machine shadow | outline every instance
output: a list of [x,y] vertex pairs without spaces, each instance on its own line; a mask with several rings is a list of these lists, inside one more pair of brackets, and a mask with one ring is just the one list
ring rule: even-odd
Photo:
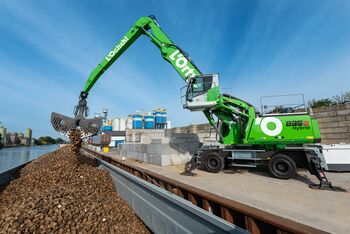
[[169,146],[180,154],[190,154],[192,157],[192,154],[196,153],[198,149],[203,145],[200,141],[198,134],[190,132],[188,133],[173,133],[169,134]]

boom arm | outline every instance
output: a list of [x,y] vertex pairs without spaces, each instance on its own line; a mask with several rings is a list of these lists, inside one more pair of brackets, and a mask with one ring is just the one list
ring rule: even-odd
[[[153,15],[148,17],[141,17],[129,30],[101,62],[91,73],[87,81],[81,94],[86,98],[91,89],[100,77],[141,35],[147,36],[160,50],[162,57],[171,64],[174,68],[187,83],[190,83],[190,79],[203,74],[201,72],[196,66],[190,58],[177,46],[176,46],[162,30]],[[250,105],[241,100],[237,100],[220,95],[218,86],[212,98],[215,104],[213,107],[203,109],[203,112],[211,125],[215,127],[220,136],[220,141],[223,143],[233,143],[231,135],[239,135],[232,132],[232,129],[238,129],[238,131],[242,131],[246,126],[251,124],[251,116],[253,112]],[[222,125],[221,129],[225,128],[228,130],[228,134],[220,133],[216,127],[213,115],[217,116],[222,121]],[[233,116],[238,116],[243,121],[238,121],[240,125],[235,127],[231,126]],[[241,112],[236,112],[237,107],[243,111]],[[238,139],[233,140],[238,142]]]
[[[162,57],[169,62],[191,88],[195,88],[195,80],[197,76],[203,75],[190,58],[179,47],[174,44],[162,30],[158,24],[154,16],[141,17],[129,30],[101,62],[98,66],[94,68],[85,84],[83,91],[81,93],[80,99],[85,101],[91,89],[100,77],[141,35],[147,36],[160,50]],[[209,100],[202,100],[190,101],[192,105],[200,104],[196,107],[186,107],[192,110],[202,110],[209,122],[216,130],[220,136],[220,142],[227,144],[239,142],[243,136],[237,132],[244,132],[248,125],[252,124],[252,118],[254,114],[254,108],[250,105],[241,100],[221,95],[219,90],[218,83],[208,90],[208,96]],[[220,130],[215,126],[216,122],[213,116],[216,115],[222,124]],[[78,113],[86,111],[84,110],[80,111],[80,105],[77,106]],[[205,106],[207,102],[210,106]],[[236,139],[231,139],[233,135]],[[203,83],[204,86],[208,85]]]
[[186,82],[193,77],[201,74],[200,70],[195,65],[187,55],[177,46],[172,42],[162,30],[158,24],[154,16],[150,16],[148,17],[141,17],[124,36],[91,73],[84,87],[83,92],[87,95],[91,89],[99,78],[138,38],[142,35],[149,37],[151,41],[160,49],[162,57],[171,64]]

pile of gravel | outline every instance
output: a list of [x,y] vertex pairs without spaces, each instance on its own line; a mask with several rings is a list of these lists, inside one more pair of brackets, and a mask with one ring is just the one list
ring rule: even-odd
[[81,232],[96,233],[149,233],[148,229],[138,218],[126,202],[122,200],[116,192],[112,180],[107,172],[96,167],[97,163],[91,158],[75,155],[76,149],[70,145],[45,155],[30,163],[21,170],[19,178],[11,182],[0,194],[0,233],[18,232],[55,233]]

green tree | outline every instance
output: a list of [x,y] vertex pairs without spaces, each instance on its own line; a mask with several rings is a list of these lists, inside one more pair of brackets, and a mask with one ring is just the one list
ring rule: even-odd
[[32,138],[32,140],[34,143],[34,145],[38,145],[38,139],[34,138]]
[[339,95],[335,95],[333,96],[333,100],[338,104],[343,104],[349,102],[350,102],[350,91],[348,91],[344,93],[343,92]]
[[40,137],[38,140],[38,144],[41,145],[55,144],[56,142],[54,141],[56,140],[49,136],[43,136],[45,137]]
[[56,138],[55,141],[56,144],[61,144],[65,142],[62,138]]
[[319,99],[321,100],[312,99],[312,100],[308,102],[309,107],[314,108],[329,106],[336,104],[336,103],[331,100],[332,99],[327,98],[325,99]]

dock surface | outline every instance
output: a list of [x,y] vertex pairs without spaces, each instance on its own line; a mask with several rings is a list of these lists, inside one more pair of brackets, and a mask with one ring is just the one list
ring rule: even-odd
[[[282,180],[272,178],[267,171],[249,171],[245,169],[235,170],[231,168],[216,174],[196,169],[197,176],[193,177],[183,176],[179,174],[183,171],[183,166],[166,166],[162,167],[137,161],[128,158],[125,162],[184,183],[207,191],[245,204],[279,216],[331,233],[348,233],[350,226],[350,192],[341,192],[313,190],[307,187],[311,183],[317,183],[317,179],[307,171],[299,171],[296,179]],[[334,185],[339,186],[348,191],[350,191],[350,173],[334,173],[326,172],[327,176]],[[123,158],[112,152],[102,154],[121,160]]]

